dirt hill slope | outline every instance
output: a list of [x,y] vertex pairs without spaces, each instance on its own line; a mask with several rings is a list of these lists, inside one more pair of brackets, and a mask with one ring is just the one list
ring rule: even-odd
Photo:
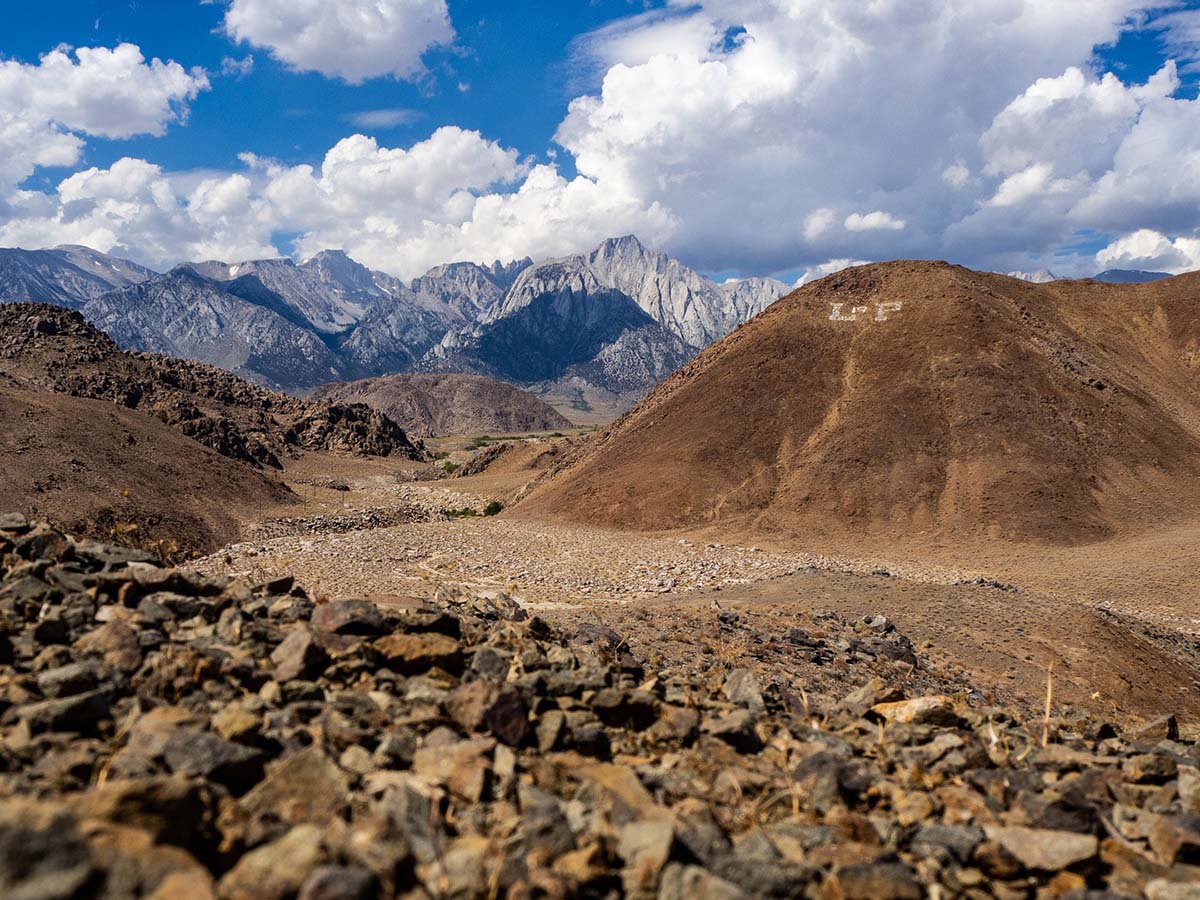
[[574,427],[571,422],[547,403],[510,383],[480,376],[460,374],[404,374],[324,385],[315,391],[312,398],[342,403],[363,403],[395,420],[409,433],[420,437],[463,434],[508,434],[549,431]]
[[1200,407],[1193,388],[1200,359],[1200,275],[1135,286],[1072,282],[1035,285],[939,263],[897,262],[850,269],[794,292],[689,364],[569,460],[532,493],[521,508],[592,523],[651,530],[712,525],[789,535],[982,536],[1061,544],[1080,543],[1151,526],[1200,511]]
[[399,426],[384,415],[365,406],[308,402],[272,391],[216,367],[157,354],[121,351],[107,335],[93,327],[78,313],[43,304],[0,305],[0,375],[8,376],[13,384],[38,393],[47,392],[104,400],[148,413],[225,456],[255,465],[280,466],[279,458],[299,450],[327,450],[415,459],[425,458],[424,448],[410,441]]
[[17,390],[0,378],[0,508],[45,518],[77,535],[142,546],[177,545],[180,551],[208,552],[238,537],[238,514],[249,515],[297,499],[286,487],[244,464],[226,458],[188,438],[156,418],[103,401]]

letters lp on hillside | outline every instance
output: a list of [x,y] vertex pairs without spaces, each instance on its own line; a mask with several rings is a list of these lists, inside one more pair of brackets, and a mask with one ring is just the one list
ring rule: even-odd
[[873,320],[877,322],[887,321],[888,317],[892,314],[900,311],[902,307],[902,302],[883,302],[877,303],[872,306],[852,306],[847,309],[847,304],[842,302],[831,303],[832,308],[830,321],[858,321],[860,315],[865,317],[873,307],[874,311]]

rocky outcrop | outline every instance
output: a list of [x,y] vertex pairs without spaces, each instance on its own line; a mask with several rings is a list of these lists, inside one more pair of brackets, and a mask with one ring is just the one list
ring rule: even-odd
[[753,670],[712,668],[707,677],[658,674],[630,655],[619,635],[595,624],[564,635],[507,598],[443,593],[421,608],[382,610],[361,599],[316,603],[288,577],[256,585],[162,568],[148,555],[68,539],[16,516],[0,516],[0,674],[8,686],[0,733],[0,891],[18,897],[316,898],[601,896],[684,898],[794,897],[915,900],[927,896],[1186,897],[1199,876],[1200,752],[1170,716],[1128,733],[1084,719],[1023,724],[1004,710],[972,707],[945,696],[907,697],[901,686],[872,679],[822,709]]
[[364,405],[306,401],[271,391],[217,367],[150,353],[127,353],[78,314],[52,306],[16,304],[0,307],[0,371],[27,388],[107,401],[151,414],[225,456],[256,465],[280,466],[280,458],[301,449],[325,450],[420,459],[425,455],[421,444],[411,442],[397,423]]

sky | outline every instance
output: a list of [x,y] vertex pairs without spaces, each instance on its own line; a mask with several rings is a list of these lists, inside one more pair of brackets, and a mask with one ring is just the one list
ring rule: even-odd
[[803,281],[855,262],[907,257],[938,258],[986,269],[1084,275],[1112,267],[1183,271],[1200,267],[1200,0],[594,0],[568,3],[543,0],[58,0],[9,8],[0,42],[0,245],[36,248],[77,242],[163,270],[183,260],[307,256],[326,248],[343,249],[367,265],[409,279],[444,261],[551,257],[586,250],[608,237],[631,233],[713,277],[768,275]]

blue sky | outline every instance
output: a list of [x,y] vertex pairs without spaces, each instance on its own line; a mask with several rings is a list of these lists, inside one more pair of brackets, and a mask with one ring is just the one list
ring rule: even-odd
[[[1109,265],[1182,269],[1200,266],[1199,3],[1143,0],[898,0],[865,6],[852,0],[756,0],[537,2],[383,0],[401,26],[381,43],[352,17],[367,0],[69,1],[10,8],[0,51],[0,156],[10,140],[8,172],[0,164],[0,243],[32,246],[78,240],[161,267],[195,255],[307,254],[321,246],[341,246],[367,263],[409,277],[444,259],[553,255],[586,249],[605,236],[631,231],[714,276],[772,273],[793,281],[855,261],[906,256],[938,257],[986,268],[1051,268],[1078,275]],[[59,63],[80,73],[76,95],[66,97],[43,57],[56,48],[114,48],[134,44],[142,58],[110,63],[120,82],[89,95],[89,62],[69,51]],[[41,133],[58,149],[33,153],[29,134]],[[324,20],[331,5],[348,16],[339,24]],[[312,39],[298,49],[293,35],[311,27]]]

